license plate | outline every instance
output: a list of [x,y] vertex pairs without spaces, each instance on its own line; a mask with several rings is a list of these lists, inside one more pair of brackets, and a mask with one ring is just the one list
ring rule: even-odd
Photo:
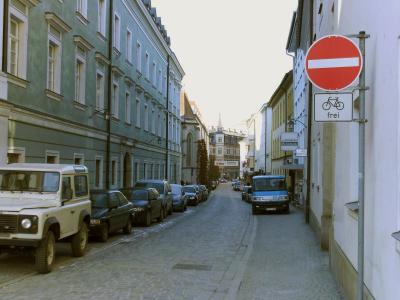
[[267,211],[276,211],[276,208],[266,208]]

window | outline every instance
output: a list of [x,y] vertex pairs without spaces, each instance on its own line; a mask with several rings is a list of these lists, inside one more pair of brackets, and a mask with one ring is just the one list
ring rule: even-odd
[[77,0],[77,12],[81,14],[83,17],[87,18],[87,0]]
[[141,127],[140,122],[141,124],[140,115],[141,115],[140,108],[141,110],[140,105],[140,99],[137,98],[136,101],[136,127],[140,128]]
[[77,46],[76,53],[75,75],[75,101],[81,104],[85,104],[85,91],[86,85],[85,87],[86,77],[85,79],[86,73],[86,55],[85,51],[81,48]]
[[59,162],[59,153],[55,151],[46,151],[46,153],[45,162],[49,164],[58,164]]
[[157,84],[156,77],[157,79],[157,70],[156,63],[157,62],[153,61],[152,66],[152,83],[155,88]]
[[148,164],[144,163],[144,170],[143,168],[144,172],[143,175],[144,173],[144,177],[142,178],[147,179],[149,179],[145,176],[147,176],[147,165]]
[[72,192],[71,177],[62,176],[62,200],[71,200],[72,198]]
[[139,179],[139,165],[136,161],[134,164],[133,175],[133,182],[136,183]]
[[74,154],[74,164],[77,165],[83,165],[84,163],[84,155],[82,154]]
[[114,37],[113,42],[113,46],[118,50],[120,50],[120,18],[116,13],[114,16],[114,30],[113,35]]
[[111,185],[114,186],[116,185],[117,181],[117,166],[116,161],[114,158],[111,163]]
[[111,102],[112,108],[111,106],[112,116],[117,119],[118,119],[119,115],[119,87],[117,83],[115,82],[113,83],[112,98],[112,104]]
[[160,68],[158,71],[157,86],[159,92],[162,92],[162,71]]
[[127,32],[126,43],[126,57],[128,62],[132,62],[132,33],[128,28]]
[[107,0],[98,0],[98,32],[102,34],[104,37],[106,34],[106,5],[105,1]]
[[137,67],[136,67],[139,72],[142,72],[142,54],[141,45],[138,41],[137,43],[136,52],[136,57]]
[[26,78],[27,60],[27,33],[28,21],[26,13],[27,11],[27,7],[23,3],[14,1],[10,1],[9,31],[8,60],[8,72],[13,75],[24,79]]
[[96,157],[95,162],[95,187],[100,188],[102,187],[102,183],[103,167],[103,161],[100,157]]
[[145,60],[145,69],[146,67],[145,71],[146,71],[145,75],[146,79],[150,80],[150,58],[148,53],[146,51]]
[[149,130],[149,121],[148,108],[147,104],[145,104],[144,109],[144,130],[147,131]]
[[168,77],[164,76],[163,83],[163,96],[166,97],[167,95],[167,88],[166,90],[167,84],[167,78]]
[[48,34],[48,60],[47,85],[47,89],[56,93],[60,94],[61,80],[61,41],[62,35],[60,31],[53,27],[54,26],[49,25]]
[[193,142],[192,135],[190,132],[187,137],[187,151],[186,162],[187,166],[191,166],[192,164],[192,144]]
[[156,127],[155,122],[156,120],[155,115],[155,111],[156,110],[152,109],[151,118],[151,131],[154,135],[156,133],[155,128]]
[[125,97],[125,121],[127,124],[131,124],[131,106],[130,93],[128,92],[126,92]]
[[162,137],[162,131],[161,116],[159,112],[157,121],[158,129],[158,136],[161,137]]
[[96,110],[101,111],[105,110],[104,109],[104,74],[102,71],[98,70],[97,69],[96,76]]
[[75,176],[74,179],[75,195],[76,197],[80,197],[87,196],[88,194],[88,187],[87,176],[85,175],[78,175],[80,176]]

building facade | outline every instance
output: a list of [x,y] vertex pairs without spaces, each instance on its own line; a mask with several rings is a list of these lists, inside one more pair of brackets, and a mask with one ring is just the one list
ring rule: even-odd
[[227,179],[232,179],[239,178],[241,173],[240,160],[240,142],[245,138],[245,134],[241,132],[229,130],[225,130],[222,125],[221,119],[220,118],[218,128],[213,127],[209,130],[210,144],[210,161],[214,161],[215,165],[219,167],[221,176]]
[[0,156],[1,163],[25,162],[67,163],[83,164],[89,167],[92,188],[113,188],[132,186],[136,180],[147,178],[167,178],[174,182],[180,181],[180,111],[179,103],[181,82],[184,72],[170,46],[170,39],[150,1],[133,0],[61,1],[10,0],[9,14],[6,14],[9,31],[8,45],[2,48],[7,49],[7,97],[0,102],[0,111],[5,111],[7,131],[7,154]]
[[188,95],[184,92],[181,97],[181,103],[182,135],[181,139],[182,143],[182,181],[186,183],[198,183],[198,178],[200,167],[197,160],[198,154],[198,144],[202,139],[205,143],[208,150],[209,148],[209,137],[207,128],[202,120],[200,111],[197,105],[194,101],[190,101]]

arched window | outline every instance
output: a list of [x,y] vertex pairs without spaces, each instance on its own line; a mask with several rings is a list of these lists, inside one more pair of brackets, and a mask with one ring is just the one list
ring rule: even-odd
[[192,152],[193,146],[192,148],[193,140],[192,135],[190,132],[187,137],[187,147],[186,160],[186,164],[187,166],[191,166],[192,164]]

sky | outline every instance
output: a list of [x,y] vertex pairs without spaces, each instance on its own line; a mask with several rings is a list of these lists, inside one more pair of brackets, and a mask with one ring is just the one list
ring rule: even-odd
[[292,58],[286,54],[286,45],[293,13],[297,6],[297,0],[175,0],[153,0],[152,5],[156,9],[171,38],[172,47],[186,73],[183,83],[183,88],[187,93],[190,99],[196,101],[200,109],[204,121],[208,127],[217,125],[220,112],[224,128],[245,129],[245,121],[263,105],[270,98],[282,79],[285,73],[292,68]]

